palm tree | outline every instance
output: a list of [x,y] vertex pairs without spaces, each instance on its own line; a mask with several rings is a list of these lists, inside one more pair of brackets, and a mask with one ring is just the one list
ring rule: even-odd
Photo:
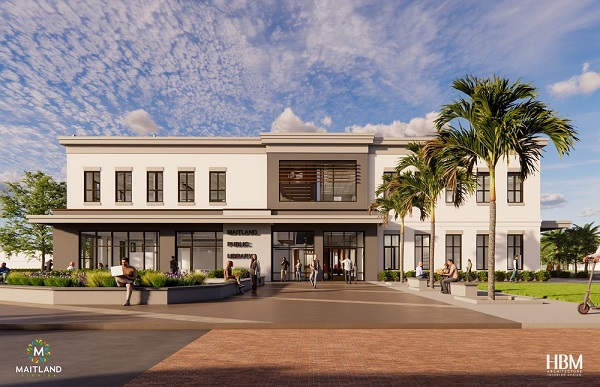
[[[484,79],[470,76],[453,81],[453,88],[465,94],[467,99],[461,98],[448,105],[444,105],[435,123],[438,133],[424,148],[428,159],[440,153],[446,165],[444,169],[449,173],[458,166],[466,167],[469,173],[474,174],[477,161],[487,164],[490,179],[488,277],[488,297],[494,300],[495,273],[496,207],[496,165],[502,160],[508,160],[509,156],[516,155],[520,164],[520,176],[523,180],[536,171],[544,143],[539,140],[541,135],[549,136],[560,156],[568,154],[578,140],[577,133],[571,125],[569,120],[559,117],[543,103],[537,100],[537,91],[529,84],[524,84],[519,81],[510,84],[509,80],[496,77]],[[468,123],[468,127],[462,127],[464,122]]]
[[473,189],[473,179],[468,179],[462,168],[455,169],[453,174],[447,173],[443,168],[444,164],[436,157],[426,160],[423,151],[423,145],[418,143],[411,143],[406,147],[413,153],[400,159],[396,167],[396,174],[403,177],[401,181],[390,181],[387,188],[388,196],[400,191],[403,197],[412,197],[413,203],[417,203],[421,211],[421,221],[429,216],[430,222],[429,265],[430,275],[429,287],[434,288],[434,283],[435,231],[435,209],[437,201],[450,181],[454,182],[453,199],[455,206],[459,206]]
[[[420,204],[415,201],[416,197],[409,194],[402,190],[403,184],[403,176],[395,174],[393,176],[385,175],[382,177],[383,183],[378,186],[375,193],[377,197],[371,202],[368,208],[369,214],[376,211],[382,219],[382,224],[386,227],[389,223],[389,216],[392,211],[394,212],[394,220],[400,219],[399,265],[399,282],[404,283],[404,260],[405,228],[405,217],[412,214],[413,207],[421,208]],[[388,195],[387,193],[389,185],[393,181],[398,188]]]

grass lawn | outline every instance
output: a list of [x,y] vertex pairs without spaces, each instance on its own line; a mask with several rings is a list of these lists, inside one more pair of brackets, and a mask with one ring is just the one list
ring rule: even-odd
[[[521,282],[517,283],[501,282],[495,282],[495,289],[504,293],[556,300],[578,303],[582,302],[587,287],[587,283],[559,283],[537,282]],[[600,304],[600,284],[593,283],[591,289],[591,298],[595,305]],[[480,283],[477,289],[487,291],[487,283]]]

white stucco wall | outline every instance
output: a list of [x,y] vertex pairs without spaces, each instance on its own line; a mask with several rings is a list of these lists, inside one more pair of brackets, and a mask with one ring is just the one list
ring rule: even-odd
[[[68,190],[68,209],[78,209],[100,207],[104,209],[146,209],[153,205],[166,209],[215,209],[226,208],[265,209],[267,201],[266,155],[256,154],[159,154],[155,155],[145,154],[67,154],[67,187],[82,187]],[[178,203],[178,168],[195,168],[195,203]],[[146,171],[154,168],[163,168],[163,204],[146,203]],[[88,168],[101,168],[101,203],[84,203],[84,171]],[[115,173],[118,168],[130,168],[132,172],[132,203],[115,203]],[[209,172],[216,168],[226,170],[226,203],[209,203]]]

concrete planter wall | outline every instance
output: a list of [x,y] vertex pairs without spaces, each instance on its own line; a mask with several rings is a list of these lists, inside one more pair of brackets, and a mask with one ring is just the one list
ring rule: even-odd
[[[0,288],[0,300],[21,303],[32,303],[54,305],[119,305],[123,303],[125,298],[125,288],[60,287],[32,286],[10,285],[2,284]],[[160,288],[135,287],[131,299],[131,305],[161,305],[202,302],[223,299],[237,294],[237,284],[229,282],[225,282],[221,279],[209,279],[204,285]],[[250,279],[243,279],[242,283],[246,286],[244,290],[249,290],[251,286]],[[259,279],[259,286],[264,285],[264,276]]]

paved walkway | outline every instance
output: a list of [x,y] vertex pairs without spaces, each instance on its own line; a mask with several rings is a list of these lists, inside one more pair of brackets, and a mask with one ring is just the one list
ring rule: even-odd
[[[470,304],[433,291],[414,292],[404,285],[364,283],[348,285],[341,283],[322,283],[314,290],[309,283],[267,283],[256,296],[248,294],[216,302],[161,306],[99,306],[95,307],[26,305],[2,303],[0,371],[4,377],[0,383],[27,385],[34,382],[28,377],[12,378],[15,365],[22,364],[24,346],[34,338],[52,337],[56,354],[62,354],[63,372],[51,379],[35,380],[36,385],[81,385],[83,379],[90,385],[224,385],[438,385],[443,377],[445,385],[562,385],[595,384],[600,373],[600,350],[596,344],[600,326],[600,313],[593,311],[584,316],[577,313],[575,304],[550,301],[544,304]],[[547,363],[555,354],[582,355],[583,365],[580,376],[547,376]],[[107,344],[105,331],[113,331],[112,335],[125,334],[134,342],[118,351],[124,340],[117,338]],[[91,356],[76,346],[100,344],[98,353]]]

